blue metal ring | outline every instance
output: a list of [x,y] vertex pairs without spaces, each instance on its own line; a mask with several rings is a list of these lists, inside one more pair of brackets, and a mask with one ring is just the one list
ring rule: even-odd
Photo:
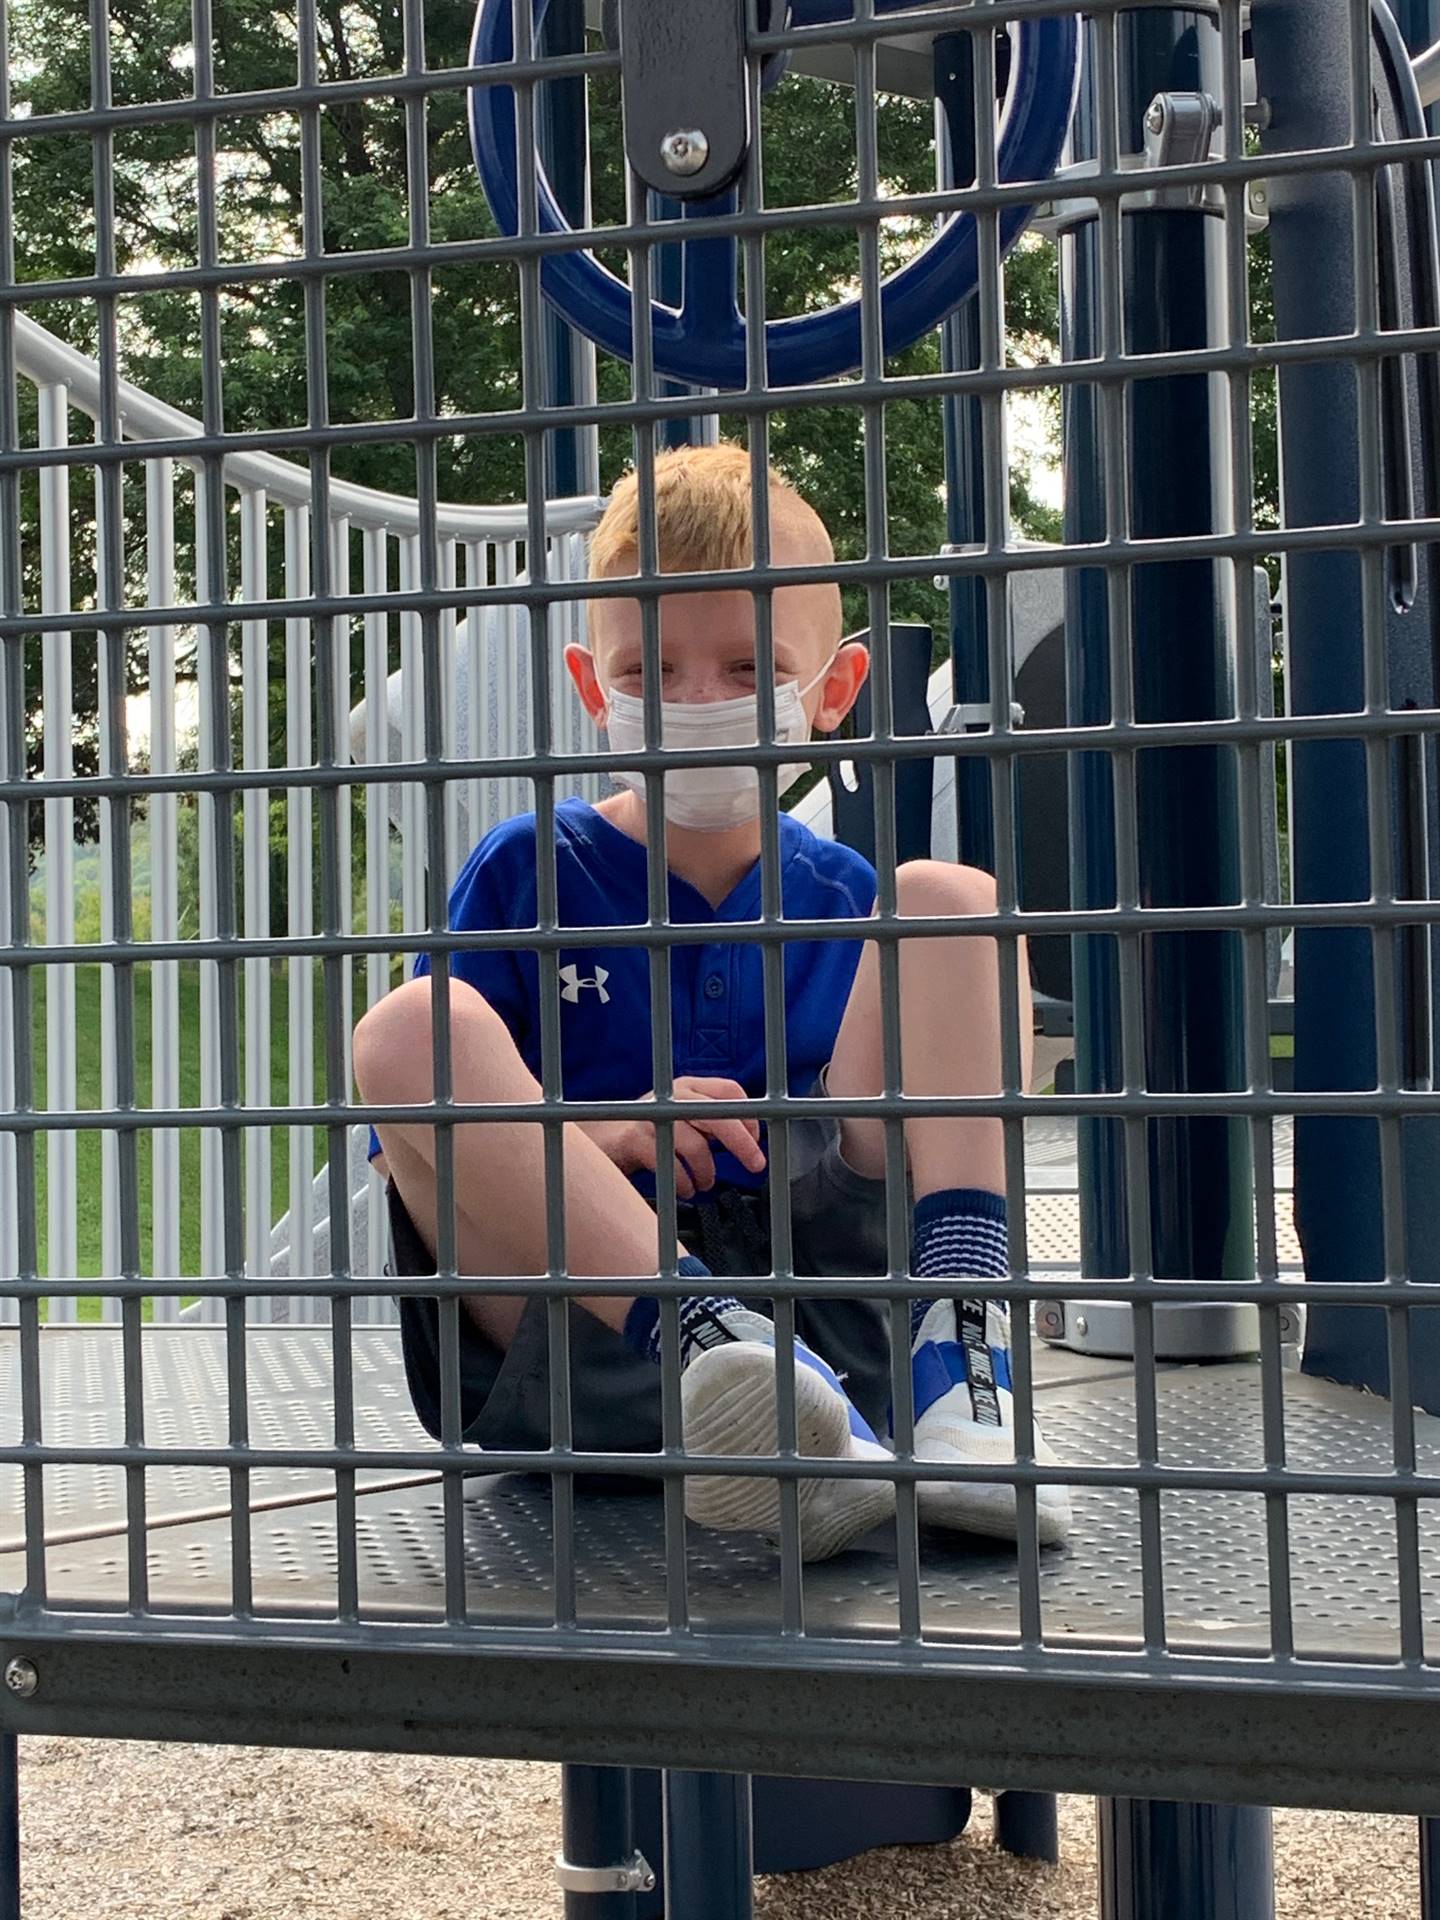
[[[1000,181],[1048,180],[1059,160],[1073,105],[1078,75],[1078,26],[1073,16],[1020,22],[997,152],[997,174]],[[745,323],[731,286],[717,299],[714,261],[695,297],[679,309],[652,303],[653,358],[658,373],[693,385],[735,390],[746,385]],[[918,257],[881,283],[883,351],[897,353],[935,327],[973,292],[979,280],[977,232],[973,215],[954,216]],[[766,322],[767,383],[779,387],[821,381],[861,365],[861,300],[856,298],[817,313]],[[632,291],[586,249],[542,258],[541,288],[566,319],[598,344],[624,360],[633,359]],[[470,119],[475,161],[498,226],[505,236],[518,233],[516,110],[513,87],[494,84],[471,88]],[[480,0],[472,49],[472,65],[490,67],[513,59],[511,0]],[[792,21],[803,26],[850,17],[852,0],[792,0]],[[569,231],[537,158],[537,227],[548,234]],[[1001,208],[998,224],[1002,252],[1013,244],[1030,218],[1030,207]],[[536,40],[549,0],[533,0]],[[906,0],[877,0],[879,12],[899,9]],[[701,253],[727,243],[691,240]]]

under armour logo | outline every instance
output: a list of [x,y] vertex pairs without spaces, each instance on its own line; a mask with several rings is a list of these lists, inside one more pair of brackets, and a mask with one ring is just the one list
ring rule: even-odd
[[609,977],[608,970],[597,965],[593,978],[580,979],[578,965],[570,964],[559,969],[559,977],[562,982],[561,996],[566,1002],[577,1003],[580,999],[582,989],[593,989],[598,993],[601,1004],[607,1004],[610,997],[605,984]]

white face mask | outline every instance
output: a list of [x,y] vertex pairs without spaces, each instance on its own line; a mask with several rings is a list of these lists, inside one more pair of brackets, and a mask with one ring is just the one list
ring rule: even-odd
[[[664,809],[667,820],[681,828],[703,831],[721,831],[743,825],[757,816],[761,800],[757,770],[741,765],[681,768],[665,773]],[[661,743],[664,750],[755,746],[759,738],[758,695],[752,694],[718,702],[661,702]],[[774,694],[775,742],[799,745],[810,739],[810,725],[801,702],[827,676],[836,658],[835,653],[804,687],[792,682],[776,686]],[[608,692],[605,725],[610,745],[619,752],[642,751],[645,745],[644,699],[613,689]],[[777,791],[784,792],[806,770],[804,761],[777,768]],[[635,771],[614,771],[611,776],[619,785],[644,795],[645,775]]]

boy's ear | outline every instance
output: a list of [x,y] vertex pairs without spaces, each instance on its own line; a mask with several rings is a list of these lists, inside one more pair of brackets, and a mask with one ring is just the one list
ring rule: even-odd
[[821,689],[821,698],[811,721],[815,733],[829,733],[839,726],[853,706],[869,674],[870,662],[869,650],[862,642],[851,641],[842,645],[837,652]]
[[601,725],[606,704],[605,694],[599,682],[594,655],[591,651],[576,644],[570,644],[565,649],[564,660],[583,706],[591,720]]

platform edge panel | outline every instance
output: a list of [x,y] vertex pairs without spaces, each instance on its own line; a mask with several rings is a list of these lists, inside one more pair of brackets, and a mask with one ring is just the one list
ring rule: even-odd
[[1204,1678],[1146,1673],[1132,1660],[1067,1672],[1060,1661],[1032,1671],[1001,1660],[829,1658],[797,1666],[792,1651],[763,1665],[714,1653],[664,1662],[642,1653],[553,1646],[378,1648],[348,1644],[344,1631],[225,1644],[194,1630],[156,1638],[98,1634],[58,1621],[40,1630],[0,1615],[0,1666],[17,1656],[33,1661],[39,1682],[28,1700],[0,1694],[0,1730],[34,1734],[404,1752],[926,1782],[982,1781],[986,1786],[1423,1814],[1433,1812],[1440,1731],[1440,1673],[1341,1669],[1319,1686],[1295,1688],[1265,1666]]

